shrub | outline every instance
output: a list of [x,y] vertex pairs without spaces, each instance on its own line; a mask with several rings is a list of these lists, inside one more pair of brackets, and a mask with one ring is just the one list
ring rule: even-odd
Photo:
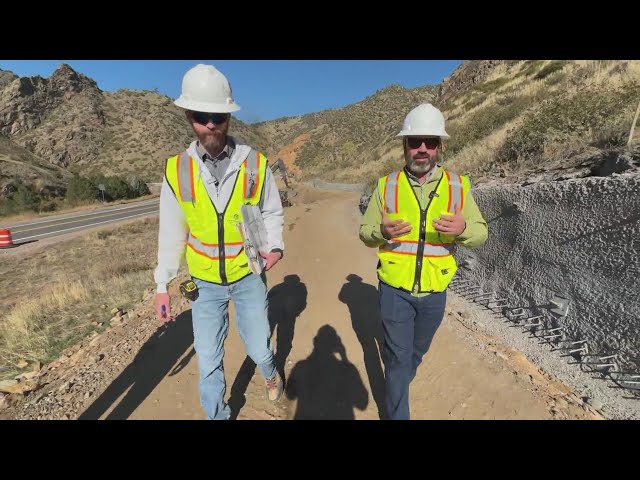
[[150,191],[146,183],[138,176],[135,175],[129,179],[129,184],[133,193],[134,197],[139,197],[145,195],[150,194]]
[[534,96],[521,96],[517,97],[510,97],[508,104],[503,106],[490,106],[477,111],[472,114],[462,123],[452,125],[447,129],[451,137],[447,142],[447,147],[448,153],[453,155],[461,150],[467,145],[476,141],[486,136],[516,117],[524,110],[532,104],[534,100]]
[[21,182],[17,186],[17,190],[12,194],[11,199],[13,201],[17,211],[23,211],[27,210],[38,211],[40,200],[39,196],[28,187]]
[[531,113],[519,127],[509,132],[507,139],[496,155],[499,161],[514,161],[521,158],[534,157],[542,154],[546,145],[565,141],[570,138],[578,138],[589,141],[608,139],[615,143],[619,142],[618,137],[631,121],[630,115],[625,114],[633,108],[640,92],[640,84],[629,84],[615,91],[582,91],[572,96],[566,96],[547,101],[536,111]]
[[96,199],[99,193],[97,188],[92,181],[85,177],[75,176],[69,181],[65,197],[71,204],[83,202]]

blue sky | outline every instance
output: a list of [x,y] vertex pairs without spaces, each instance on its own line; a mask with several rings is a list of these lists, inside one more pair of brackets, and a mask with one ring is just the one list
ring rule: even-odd
[[114,91],[123,88],[158,91],[174,99],[180,94],[182,77],[187,70],[199,63],[212,64],[228,77],[231,83],[236,102],[243,108],[234,114],[243,121],[251,123],[287,116],[299,115],[331,108],[339,108],[357,102],[391,84],[398,84],[407,88],[439,83],[453,72],[463,61],[456,60],[143,60],[0,60],[0,69],[9,70],[20,76],[36,76],[49,77],[61,63],[67,63],[75,70],[95,80],[101,90]]

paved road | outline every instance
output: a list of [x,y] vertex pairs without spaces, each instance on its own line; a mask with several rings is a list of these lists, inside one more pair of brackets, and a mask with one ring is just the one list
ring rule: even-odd
[[158,198],[137,203],[104,208],[97,210],[51,216],[46,219],[24,221],[9,225],[5,225],[0,220],[0,228],[9,228],[15,245],[23,242],[39,240],[45,238],[124,220],[157,213],[159,202]]

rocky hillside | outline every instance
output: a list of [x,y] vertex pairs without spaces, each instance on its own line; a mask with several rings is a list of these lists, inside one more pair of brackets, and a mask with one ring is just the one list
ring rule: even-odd
[[438,87],[429,85],[412,89],[406,89],[397,85],[391,85],[356,103],[340,109],[333,109],[297,117],[276,120],[254,125],[259,130],[263,137],[272,139],[272,148],[276,151],[275,156],[282,159],[289,165],[293,165],[293,170],[301,170],[304,177],[317,177],[330,180],[347,181],[359,181],[364,171],[383,157],[388,150],[406,112],[419,103],[433,101],[437,97]]
[[[64,186],[70,174],[65,169],[50,163],[44,159],[37,156],[28,150],[12,142],[6,138],[0,135],[0,177],[11,178],[15,177],[20,178],[29,183],[38,184],[42,189],[46,184],[52,188],[64,190]],[[6,186],[0,182],[0,190]],[[42,193],[38,188],[38,193]]]
[[465,62],[454,71],[451,76],[446,78],[443,83],[438,99],[441,104],[453,99],[457,96],[463,94],[467,91],[485,82],[494,69],[503,64],[510,64],[519,63],[516,61],[506,62],[502,60],[474,60]]
[[[442,85],[433,102],[442,109],[447,119],[447,129],[451,137],[445,144],[445,163],[450,169],[471,175],[475,184],[529,182],[607,174],[638,168],[640,154],[636,146],[640,137],[640,128],[636,128],[632,148],[628,151],[626,144],[636,109],[640,100],[640,61],[550,61],[540,60],[518,61],[486,61],[464,62]],[[339,165],[324,176],[339,180],[372,181],[380,175],[403,166],[401,142],[392,135],[401,127],[400,118],[390,129],[390,134],[368,148],[366,158],[360,165]]]
[[[633,167],[638,160],[632,150],[620,161],[640,95],[640,61],[481,60],[465,62],[441,84],[408,89],[393,84],[348,107],[247,125],[234,118],[230,132],[263,150],[274,163],[280,157],[300,177],[342,182],[367,182],[404,164],[400,141],[396,136],[405,114],[420,102],[433,102],[444,111],[452,138],[446,143],[445,162],[452,169],[472,175],[474,183],[532,181],[550,172],[554,175],[583,176],[591,174],[595,165],[614,162],[614,171]],[[170,98],[151,91],[121,90],[113,93],[101,91],[94,81],[62,64],[47,80],[40,77],[20,78],[10,72],[0,71],[0,184],[14,175],[54,186],[54,179],[43,171],[53,167],[58,184],[64,184],[64,172],[81,173],[134,174],[153,182],[161,180],[163,159],[183,149],[193,136],[180,108],[175,107]]]
[[[49,78],[35,77],[18,77],[11,72],[0,70],[0,160],[4,160],[0,174],[0,183],[14,176],[33,182],[33,172],[39,170],[30,165],[48,164],[51,168],[61,167],[62,171],[82,174],[97,173],[126,175],[136,174],[148,181],[160,181],[162,174],[162,166],[166,158],[186,147],[193,137],[193,133],[185,121],[183,111],[174,105],[170,98],[151,91],[120,90],[112,93],[100,90],[94,80],[76,72],[66,64],[62,64]],[[234,118],[230,132],[265,150],[268,144],[257,134],[257,130]],[[43,172],[38,181],[50,184],[53,180]],[[33,160],[25,160],[24,153],[33,155]],[[9,171],[8,163],[14,163]]]
[[451,169],[471,175],[475,184],[531,182],[617,173],[637,168],[640,156],[635,146],[640,138],[640,127],[636,128],[631,150],[626,148],[629,132],[640,97],[640,61],[481,60],[465,62],[440,85],[407,90],[396,86],[387,87],[358,103],[345,108],[256,124],[263,136],[270,139],[278,155],[303,177],[342,182],[371,182],[377,177],[403,165],[401,142],[396,136],[405,114],[420,102],[430,101],[443,109],[451,139],[446,143],[445,164]]
[[[637,152],[624,152],[636,108],[640,99],[640,61],[554,61],[531,60],[517,62],[505,61],[499,63],[479,62],[475,65],[463,65],[444,84],[438,101],[448,120],[448,130],[452,138],[447,143],[446,160],[450,168],[472,175],[477,183],[535,181],[545,176],[566,177],[597,174],[603,161],[631,167],[639,160]],[[640,138],[636,129],[635,141]]]
[[[81,175],[97,173],[126,175],[134,174],[152,182],[160,181],[164,159],[180,151],[191,141],[194,134],[184,120],[182,110],[174,106],[170,98],[151,91],[120,90],[116,92],[102,92],[94,81],[63,63],[49,78],[35,77],[19,77],[11,72],[0,71],[0,136],[4,141],[0,146],[0,157],[13,165],[11,169],[3,168],[0,174],[0,184],[16,176],[33,183],[33,169],[29,164],[47,164],[62,171]],[[234,118],[230,133],[263,150],[274,162],[280,157],[295,171],[302,171],[304,176],[341,177],[339,168],[360,166],[369,162],[370,148],[392,138],[396,127],[407,109],[417,103],[434,100],[438,89],[435,85],[408,90],[398,86],[390,86],[359,102],[342,109],[333,109],[307,115],[248,125]],[[39,161],[16,163],[15,149],[32,154]],[[44,175],[36,181],[52,185],[52,180]]]
[[73,163],[85,163],[96,157],[101,147],[101,138],[105,123],[103,106],[104,98],[94,81],[83,75],[77,73],[66,65],[61,65],[48,80],[38,76],[17,78],[7,83],[0,93],[0,134],[9,137],[12,141],[56,165],[66,167]]

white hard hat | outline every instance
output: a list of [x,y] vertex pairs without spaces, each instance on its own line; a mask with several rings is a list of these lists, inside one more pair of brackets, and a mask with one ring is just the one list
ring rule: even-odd
[[445,119],[441,111],[429,103],[424,103],[416,107],[408,113],[404,120],[402,129],[397,136],[437,136],[441,138],[450,138],[445,129]]
[[232,91],[229,83],[226,77],[214,67],[210,65],[199,64],[187,71],[183,78],[181,96],[173,103],[177,106],[188,110],[212,113],[228,113],[240,110],[240,106],[236,104],[232,96]]

